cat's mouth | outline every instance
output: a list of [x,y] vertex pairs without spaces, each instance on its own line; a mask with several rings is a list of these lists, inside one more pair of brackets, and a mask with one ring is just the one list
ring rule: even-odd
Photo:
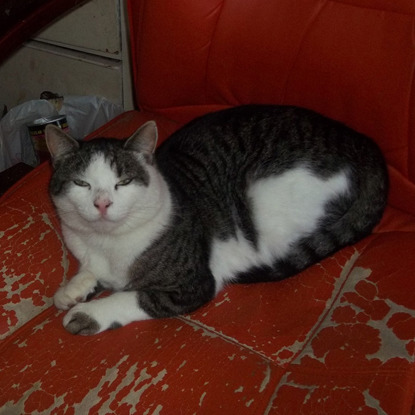
[[109,223],[107,224],[114,223],[119,223],[121,219],[112,217],[108,213],[106,214],[101,214],[96,220],[96,222],[105,223]]
[[119,224],[122,220],[122,218],[118,217],[116,217],[109,212],[101,213],[103,212],[96,212],[92,215],[85,215],[84,218],[86,221],[92,225],[101,226],[110,226],[115,224]]
[[124,212],[120,212],[116,211],[110,207],[106,209],[95,209],[93,210],[89,209],[85,209],[82,207],[78,207],[78,215],[83,218],[84,221],[95,229],[99,229],[100,227],[104,227],[109,230],[112,227],[121,225],[124,221],[126,217]]
[[94,203],[95,210],[92,214],[94,223],[95,222],[106,223],[112,223],[119,222],[121,218],[111,208],[112,202],[105,205],[107,206],[98,205]]
[[91,229],[98,233],[110,233],[115,229],[119,228],[121,224],[123,223],[118,220],[112,219],[107,216],[103,217],[102,215],[95,220],[89,222]]

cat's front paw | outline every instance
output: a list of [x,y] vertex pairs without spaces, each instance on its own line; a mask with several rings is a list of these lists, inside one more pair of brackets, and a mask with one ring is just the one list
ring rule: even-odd
[[66,330],[73,334],[86,335],[92,335],[97,333],[101,331],[99,323],[92,317],[87,314],[83,312],[79,311],[79,312],[72,313],[69,317],[64,320],[64,326]]
[[124,291],[122,292],[116,292],[106,297],[93,300],[89,302],[78,303],[68,311],[63,320],[63,325],[69,332],[74,334],[89,335],[99,333],[105,330],[114,329],[124,326],[134,321],[146,320],[152,317],[139,306],[137,292],[133,291]]
[[105,299],[98,300],[94,300],[86,303],[80,303],[71,308],[64,317],[63,324],[66,330],[73,334],[86,335],[91,335],[99,333],[105,330],[118,328],[122,325],[113,319],[105,310]]
[[94,293],[97,287],[97,281],[95,277],[90,273],[80,273],[73,277],[65,286],[61,287],[57,291],[54,296],[54,303],[57,308],[63,310],[67,310],[77,304],[77,303],[85,301],[88,297],[90,295]]

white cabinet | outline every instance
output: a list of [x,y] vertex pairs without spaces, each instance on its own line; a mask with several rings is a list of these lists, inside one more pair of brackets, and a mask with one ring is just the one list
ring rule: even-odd
[[37,35],[37,39],[56,44],[65,47],[69,44],[71,48],[117,59],[120,59],[122,49],[120,25],[121,13],[119,2],[114,0],[93,0],[69,14]]
[[0,104],[5,104],[10,108],[31,99],[38,99],[41,92],[47,90],[64,95],[95,95],[102,96],[115,103],[123,105],[125,110],[133,108],[131,79],[127,41],[127,20],[125,14],[123,0],[92,0],[61,18],[40,33],[32,40],[28,42],[0,66]]

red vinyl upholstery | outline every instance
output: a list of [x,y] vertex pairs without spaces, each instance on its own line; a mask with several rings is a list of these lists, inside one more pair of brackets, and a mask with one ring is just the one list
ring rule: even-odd
[[61,327],[62,314],[52,306],[52,297],[60,283],[75,273],[77,265],[63,244],[58,222],[46,191],[51,167],[43,163],[1,198],[0,263],[0,409],[0,413],[21,414],[261,414],[274,415],[321,414],[408,415],[412,413],[415,385],[415,139],[415,3],[411,0],[202,0],[128,0],[136,100],[140,111],[128,111],[93,134],[125,138],[147,119],[157,120],[161,141],[189,119],[212,110],[245,103],[293,104],[316,110],[376,139],[388,160],[391,182],[389,203],[383,219],[371,236],[291,278],[278,283],[228,286],[214,301],[192,314],[173,319],[133,323],[126,327],[88,338],[70,335]]

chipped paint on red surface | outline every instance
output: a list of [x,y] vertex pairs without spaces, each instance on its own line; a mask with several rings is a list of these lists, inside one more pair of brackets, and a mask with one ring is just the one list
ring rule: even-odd
[[69,254],[63,243],[55,213],[47,195],[47,177],[51,174],[47,165],[31,174],[36,181],[34,187],[22,188],[16,187],[15,193],[17,197],[7,200],[2,207],[4,211],[2,215],[2,230],[0,234],[1,251],[0,266],[2,277],[0,281],[0,339],[4,338],[27,322],[33,317],[52,305],[52,297],[60,282],[68,276],[69,268]]
[[[413,368],[413,332],[415,328],[415,308],[412,299],[398,299],[398,289],[390,285],[389,274],[382,273],[384,265],[371,259],[379,255],[378,250],[394,251],[394,241],[385,233],[368,238],[352,248],[348,248],[298,276],[280,283],[229,287],[211,303],[193,314],[174,319],[134,323],[127,327],[88,338],[69,335],[61,326],[62,313],[52,307],[36,308],[30,322],[13,331],[2,341],[0,357],[1,375],[0,413],[106,414],[167,413],[178,409],[185,413],[240,413],[295,414],[329,413],[335,408],[338,413],[388,414],[399,413],[404,404],[406,392],[401,385],[408,385]],[[415,259],[407,258],[394,282],[397,286],[411,277],[408,265],[415,266]],[[60,250],[54,265],[62,271],[63,248],[55,232],[46,233]],[[415,243],[414,234],[400,235],[401,245]]]
[[[411,405],[412,397],[403,386],[412,389],[414,385],[414,342],[411,333],[415,320],[415,310],[412,295],[399,299],[393,295],[402,292],[402,286],[413,283],[415,262],[415,257],[406,256],[394,276],[393,286],[389,285],[391,275],[385,272],[382,256],[387,263],[387,255],[393,256],[400,250],[415,243],[415,234],[383,235],[370,237],[371,241],[354,260],[342,289],[319,326],[314,332],[308,344],[297,357],[278,386],[270,408],[272,413],[281,413],[283,407],[286,411],[287,394],[298,393],[298,401],[292,403],[292,414],[327,413],[335,406],[337,413],[392,414],[403,413]],[[401,333],[391,328],[403,321],[410,330]],[[343,406],[337,404],[339,399],[345,402]],[[367,264],[371,264],[372,269],[366,268]]]
[[[226,413],[236,409],[248,413],[260,403],[255,403],[257,394],[271,395],[279,368],[272,368],[269,362],[252,352],[244,350],[241,346],[224,341],[216,334],[178,319],[133,324],[125,330],[114,331],[88,339],[72,336],[62,329],[58,315],[47,310],[41,318],[48,320],[43,329],[27,333],[22,352],[28,355],[36,353],[36,359],[17,369],[18,364],[10,364],[10,356],[14,347],[7,347],[1,355],[0,360],[3,371],[8,376],[2,380],[2,408],[13,413],[27,414],[36,411],[47,413],[66,413],[70,406],[73,414],[114,413],[120,414],[151,413],[168,401],[170,410],[183,408],[184,413],[195,413],[201,408],[219,408]],[[222,394],[231,395],[232,399],[221,401]],[[42,347],[47,339],[48,348]],[[50,357],[50,350],[54,350],[54,355]],[[240,375],[230,376],[237,371]]]

